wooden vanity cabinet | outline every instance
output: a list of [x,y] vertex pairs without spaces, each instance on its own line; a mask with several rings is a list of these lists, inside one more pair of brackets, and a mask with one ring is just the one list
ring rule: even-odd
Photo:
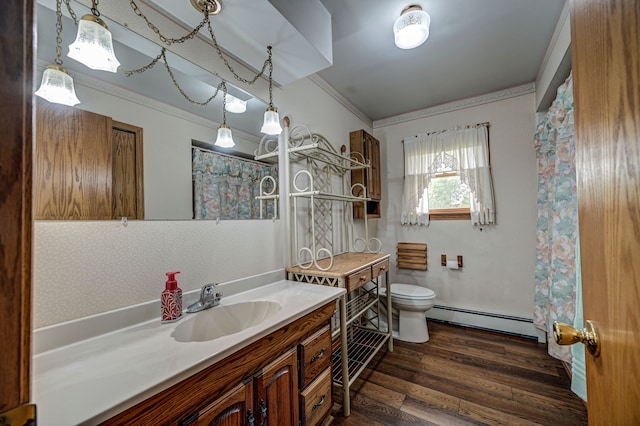
[[[262,425],[299,426],[301,399],[298,359],[299,348],[306,343],[313,345],[313,336],[326,336],[320,330],[329,330],[330,320],[337,304],[333,301],[277,330],[216,363],[105,421],[102,425],[199,425],[252,426]],[[324,420],[328,413],[324,406],[331,407],[330,400],[315,407],[313,421],[301,424],[313,426]],[[325,402],[331,395],[330,388],[324,388]],[[330,345],[325,351],[327,360],[331,358]],[[322,372],[331,372],[330,365]]]
[[298,387],[297,348],[292,348],[276,360],[263,369],[262,373],[256,378],[258,400],[257,398],[255,416],[257,420],[256,425],[298,425]]
[[354,203],[353,214],[354,218],[364,218],[365,213],[369,217],[376,218],[380,218],[380,203],[382,198],[381,179],[381,171],[380,142],[370,134],[363,130],[350,132],[350,152],[362,155],[362,159],[356,158],[370,165],[367,169],[351,170],[351,184],[363,184],[367,189],[367,195],[371,200],[365,204],[359,203]]
[[200,410],[181,420],[178,424],[181,426],[185,426],[189,425],[196,426],[223,425],[228,426],[252,426],[251,417],[255,423],[255,416],[253,412],[254,403],[253,400],[253,380],[249,380],[237,386],[227,394]]

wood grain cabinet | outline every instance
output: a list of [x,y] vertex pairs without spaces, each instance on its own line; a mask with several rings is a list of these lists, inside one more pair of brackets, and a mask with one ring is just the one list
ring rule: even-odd
[[127,217],[131,219],[144,219],[143,151],[142,128],[115,121],[110,117],[66,106],[38,100],[36,111],[35,170],[33,188],[34,218],[40,220],[106,220]]
[[207,425],[246,426],[270,425],[276,426],[315,426],[321,424],[328,416],[331,405],[331,343],[330,320],[335,310],[336,302],[331,302],[264,337],[233,354],[102,423],[104,425],[156,425],[201,426]]
[[[364,205],[360,203],[354,203],[354,218],[364,218],[365,210],[368,217],[376,218],[380,218],[380,203],[382,199],[381,178],[381,171],[380,144],[378,140],[363,130],[350,132],[350,151],[352,154],[361,155],[365,163],[369,164],[369,168],[364,170],[353,170],[351,173],[351,184],[363,184],[367,189],[367,195],[371,200]],[[354,195],[361,195],[357,193]]]

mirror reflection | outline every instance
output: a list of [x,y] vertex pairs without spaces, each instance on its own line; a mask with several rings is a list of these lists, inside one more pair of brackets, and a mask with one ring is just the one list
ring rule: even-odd
[[[176,87],[173,80],[194,100],[202,102],[215,93],[221,82],[217,76],[167,51],[166,56],[174,76],[169,75],[162,60],[142,74],[127,77],[121,73],[94,71],[67,56],[68,47],[76,37],[77,27],[63,8],[61,40],[61,60],[73,79],[77,96],[81,103],[73,107],[54,104],[37,98],[34,202],[37,219],[82,219],[93,220],[126,217],[150,220],[191,219],[195,213],[192,139],[211,145],[215,142],[219,125],[225,121],[233,133],[234,147],[225,154],[253,154],[261,136],[260,129],[267,104],[226,81],[227,93],[246,103],[246,112],[230,113],[231,105],[223,117],[222,95],[216,96],[206,107],[196,105],[185,98]],[[108,23],[114,39],[114,47],[122,70],[140,68],[150,63],[160,50],[156,44],[114,23]],[[56,23],[55,2],[44,0],[38,7],[37,71],[35,86],[39,85],[44,70],[56,57]],[[77,3],[71,4],[79,17],[90,11]],[[47,143],[61,134],[64,146]],[[92,185],[99,190],[87,194],[88,185]],[[60,184],[66,182],[65,190],[58,190]],[[108,145],[98,143],[105,140],[112,142]],[[64,172],[57,168],[62,163]]]

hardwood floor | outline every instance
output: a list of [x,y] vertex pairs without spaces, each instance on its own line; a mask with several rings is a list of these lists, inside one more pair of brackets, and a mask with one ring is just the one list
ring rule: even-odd
[[571,392],[569,379],[562,363],[546,354],[546,345],[515,337],[429,321],[430,341],[424,344],[416,344],[394,341],[394,353],[380,353],[352,386],[351,415],[345,419],[340,408],[342,388],[336,388],[332,413],[334,417],[332,425],[439,425],[443,426],[472,425],[587,425],[587,412],[582,400]]

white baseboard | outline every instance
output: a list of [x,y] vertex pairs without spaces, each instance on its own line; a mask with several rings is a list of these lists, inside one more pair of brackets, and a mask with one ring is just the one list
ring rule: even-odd
[[532,339],[536,340],[541,343],[546,343],[546,333],[534,326],[532,319],[469,310],[445,306],[437,305],[427,311],[426,318],[469,327],[500,332]]

